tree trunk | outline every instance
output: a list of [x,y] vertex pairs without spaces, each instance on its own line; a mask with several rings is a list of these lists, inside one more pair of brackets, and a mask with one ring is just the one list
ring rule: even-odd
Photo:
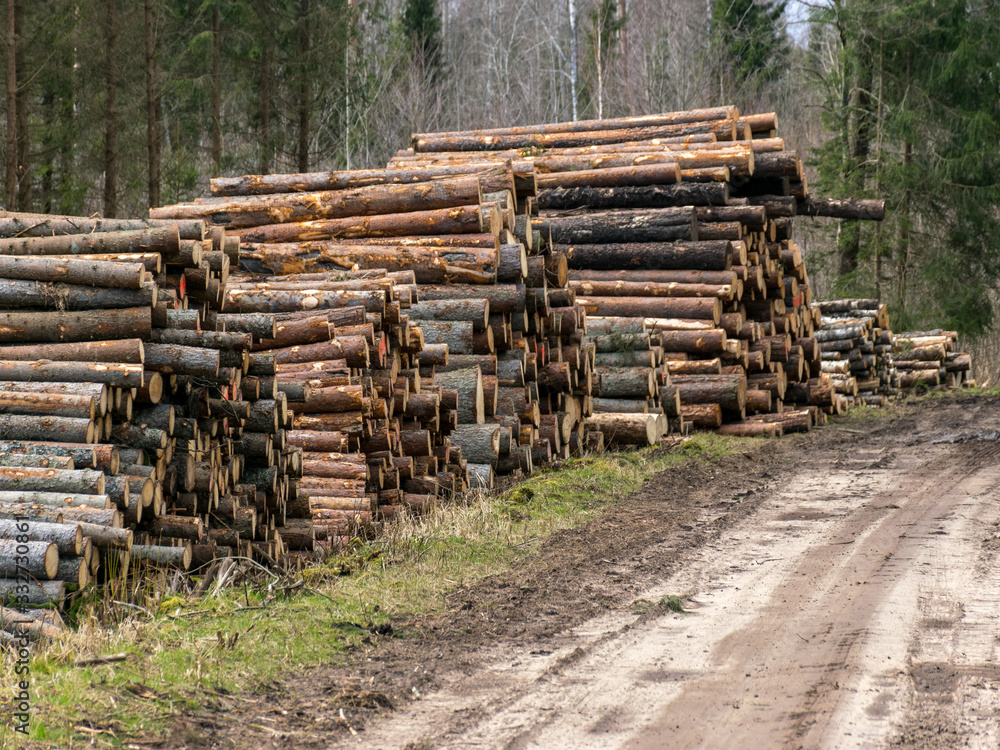
[[215,2],[212,7],[212,157],[215,174],[221,174],[222,145],[221,120],[221,26],[219,3]]
[[707,321],[717,324],[721,314],[722,304],[718,298],[696,298],[690,297],[678,298],[656,297],[577,297],[577,303],[585,308],[589,315],[604,316],[667,318]]
[[310,47],[311,42],[310,31],[310,0],[299,0],[300,51],[298,55],[299,73],[299,88],[297,105],[297,146],[296,151],[298,172],[309,172],[310,115],[312,105],[311,74],[309,64],[311,56]]
[[16,20],[18,13],[18,0],[7,0],[6,43],[6,99],[7,111],[6,134],[6,162],[5,203],[7,210],[14,210],[17,204],[18,176],[17,149],[17,121],[18,73],[16,64],[17,36]]
[[144,24],[147,124],[148,194],[149,207],[159,206],[160,198],[160,129],[157,104],[159,87],[156,68],[154,26],[153,0],[144,0]]
[[106,69],[104,169],[103,212],[105,217],[114,218],[117,212],[117,109],[116,105],[118,61],[117,56],[117,0],[105,0],[106,12],[105,23]]
[[585,424],[588,430],[603,432],[606,444],[647,446],[654,445],[658,442],[661,435],[656,415],[640,413],[599,413],[587,418]]
[[269,25],[268,0],[261,0],[258,4],[258,16],[261,23],[261,31],[260,38],[262,47],[261,54],[260,81],[260,108],[261,122],[260,145],[260,173],[266,175],[271,172],[271,136],[270,129],[271,107],[271,57],[272,51]]

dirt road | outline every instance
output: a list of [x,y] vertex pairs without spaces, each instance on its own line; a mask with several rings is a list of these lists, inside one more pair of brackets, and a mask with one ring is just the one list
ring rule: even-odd
[[[1000,400],[986,397],[901,407],[894,419],[858,420],[779,442],[720,463],[709,475],[703,470],[660,477],[629,503],[587,529],[567,533],[509,580],[490,581],[460,594],[453,617],[425,624],[424,640],[383,646],[351,674],[310,675],[311,697],[290,686],[285,706],[309,706],[300,722],[271,720],[275,731],[261,746],[400,748],[644,748],[998,747],[1000,731]],[[371,718],[358,734],[317,732],[316,713],[331,709],[315,696],[317,680],[346,681],[412,697],[391,714]],[[686,612],[674,612],[663,601],[678,595]]]

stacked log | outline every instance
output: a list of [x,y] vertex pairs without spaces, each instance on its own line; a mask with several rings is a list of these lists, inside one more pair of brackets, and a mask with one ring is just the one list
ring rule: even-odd
[[[881,201],[816,201],[809,196],[800,159],[777,135],[774,114],[741,117],[733,106],[665,115],[465,132],[414,135],[411,149],[397,153],[390,165],[397,170],[431,169],[516,158],[532,164],[537,172],[539,219],[531,225],[569,258],[571,288],[590,317],[643,321],[633,333],[648,333],[652,338],[632,344],[643,354],[641,366],[653,370],[657,393],[627,407],[667,411],[659,399],[659,388],[677,389],[681,398],[681,417],[705,428],[738,422],[740,434],[774,434],[782,422],[797,430],[801,416],[782,417],[788,385],[805,383],[820,375],[820,355],[812,334],[817,321],[810,309],[811,293],[802,255],[791,237],[791,217],[799,213],[860,219],[881,219]],[[833,410],[836,399],[817,392],[806,406],[810,423],[822,420],[822,409]],[[608,362],[623,360],[623,352],[609,352]]]
[[[244,321],[228,321],[222,313],[230,265],[238,261],[238,241],[197,221],[148,222],[6,213],[0,216],[0,274],[10,292],[0,303],[4,324],[0,342],[0,518],[26,525],[38,542],[58,542],[54,566],[47,551],[28,604],[52,601],[96,578],[109,579],[130,568],[140,573],[149,566],[187,567],[236,554],[276,564],[284,553],[279,528],[300,460],[278,439],[265,454],[244,440],[244,430],[260,419],[275,436],[288,425],[283,395],[260,384],[274,374],[274,356],[250,354],[253,342],[273,333],[274,319],[260,321],[260,330],[244,332]],[[80,536],[78,548],[61,544],[59,534]],[[0,587],[12,590],[9,577]]]
[[[256,294],[265,289],[313,289],[308,313],[342,303],[329,300],[365,297],[373,279],[392,278],[406,302],[384,313],[368,296],[365,314],[394,325],[398,314],[406,335],[387,334],[386,362],[374,366],[391,383],[388,434],[394,436],[378,449],[367,450],[363,439],[358,444],[369,459],[393,464],[377,467],[380,472],[399,472],[401,478],[389,477],[384,494],[418,510],[470,483],[491,487],[495,473],[530,472],[535,464],[595,447],[598,437],[588,439],[583,420],[590,410],[593,352],[582,345],[587,315],[566,285],[566,260],[530,222],[536,206],[534,166],[514,160],[437,167],[248,177],[213,181],[213,198],[154,211],[154,218],[206,218],[242,239],[241,265],[248,275],[239,280]],[[279,375],[294,378],[280,358],[294,357],[301,366],[314,354],[300,351],[279,356]],[[300,195],[289,192],[302,187],[312,191]],[[357,370],[359,362],[347,363],[346,370]],[[283,314],[305,316],[306,309]]]
[[910,391],[918,387],[943,387],[949,389],[970,385],[971,355],[957,349],[958,332],[937,329],[926,331],[918,331],[895,334],[892,351],[897,370],[900,389]]
[[[894,338],[890,325],[886,306],[875,299],[843,299],[818,302],[814,306],[820,313],[820,327],[815,334],[822,356],[821,370],[824,377],[813,387],[833,390],[844,409],[860,404],[871,406],[882,406],[898,394],[898,380],[892,354]],[[809,394],[799,394],[808,402]]]

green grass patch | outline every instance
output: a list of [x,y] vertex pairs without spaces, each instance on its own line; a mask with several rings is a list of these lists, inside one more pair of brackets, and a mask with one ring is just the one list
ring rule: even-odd
[[[507,570],[515,561],[535,552],[555,531],[579,526],[641,487],[651,476],[687,461],[714,462],[747,445],[747,440],[700,433],[677,448],[629,451],[570,461],[558,469],[546,469],[502,493],[474,493],[423,518],[404,519],[387,527],[380,539],[357,544],[347,553],[306,571],[294,582],[262,574],[250,584],[196,598],[152,592],[134,601],[141,609],[96,600],[77,608],[78,630],[38,650],[31,663],[32,741],[21,746],[63,749],[122,746],[131,737],[158,738],[171,716],[193,709],[208,708],[221,696],[258,691],[276,683],[287,673],[342,661],[351,650],[385,637],[408,637],[406,618],[450,611],[449,593],[481,578]],[[7,704],[0,703],[0,747],[16,746]],[[80,658],[126,652],[127,660],[100,666],[72,666]],[[4,684],[13,684],[13,661],[4,656],[0,668]],[[96,613],[110,611],[117,617],[112,625]]]

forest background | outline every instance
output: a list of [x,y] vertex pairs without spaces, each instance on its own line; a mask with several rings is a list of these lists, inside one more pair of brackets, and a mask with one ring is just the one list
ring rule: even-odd
[[1000,383],[1000,186],[1000,4],[992,0],[540,0],[6,0],[2,153],[7,210],[142,217],[149,208],[206,195],[210,176],[380,167],[415,133],[642,114],[735,103],[744,112],[777,111],[781,135],[808,160],[810,189],[828,197],[878,197],[887,200],[887,219],[878,224],[798,219],[796,233],[807,257],[815,296],[874,295],[888,302],[894,330],[937,327],[957,329],[975,351],[979,380]]

